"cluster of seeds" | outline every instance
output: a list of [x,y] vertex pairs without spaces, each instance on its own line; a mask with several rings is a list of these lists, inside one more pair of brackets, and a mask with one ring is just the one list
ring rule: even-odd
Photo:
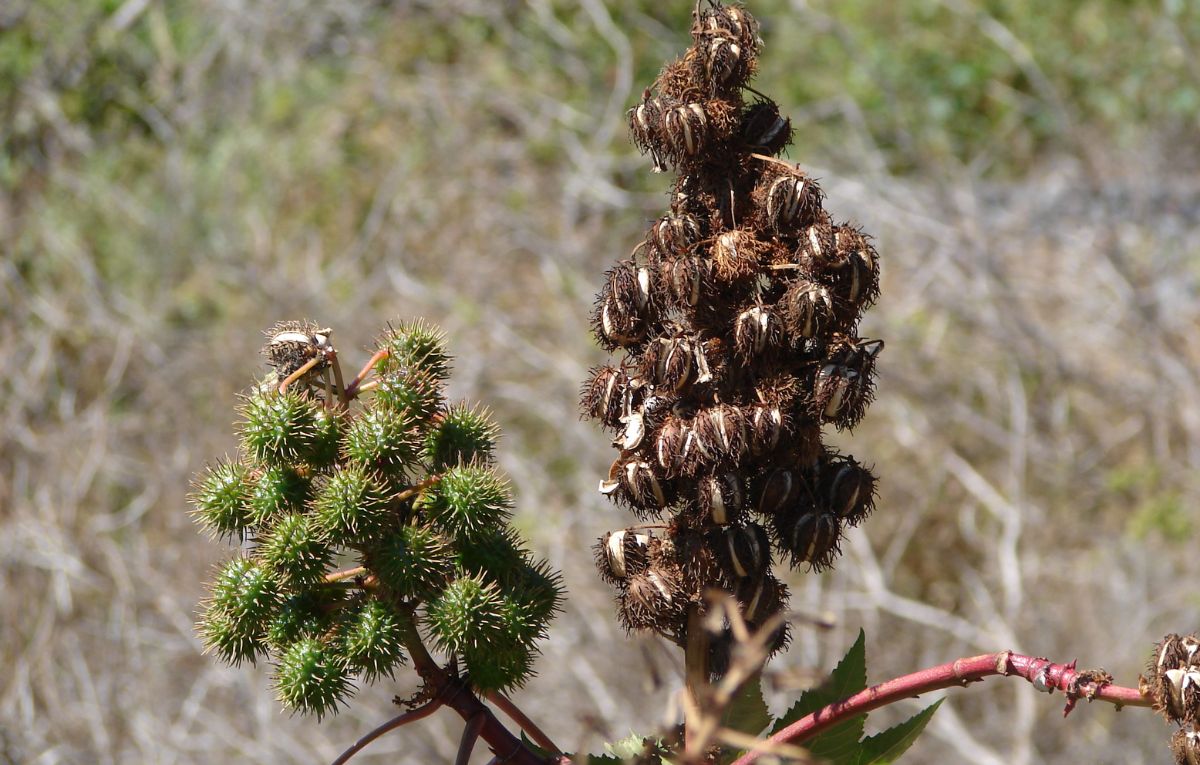
[[776,156],[791,142],[791,127],[774,102],[747,87],[761,47],[756,21],[742,8],[711,1],[693,17],[692,45],[681,58],[667,65],[628,116],[633,140],[659,171],[678,170],[668,211],[652,225],[632,254],[608,271],[591,320],[600,345],[622,358],[592,371],[581,392],[581,411],[613,432],[620,453],[599,490],[635,513],[646,524],[607,535],[595,549],[600,573],[617,588],[620,616],[627,628],[652,630],[683,643],[689,607],[704,609],[704,591],[715,586],[736,596],[752,626],[785,608],[788,591],[771,572],[772,546],[792,564],[818,570],[831,566],[846,528],[860,523],[873,509],[877,481],[868,467],[823,445],[822,428],[853,429],[873,398],[875,363],[883,342],[857,336],[859,316],[878,296],[878,260],[867,236],[851,225],[835,222],[823,208],[824,195],[814,178]]
[[492,466],[497,429],[486,412],[463,403],[446,404],[443,388],[451,367],[440,332],[419,322],[390,329],[381,336],[370,362],[356,378],[344,381],[329,330],[307,322],[284,322],[269,330],[264,352],[274,371],[247,396],[241,410],[239,457],[210,466],[196,479],[192,499],[197,520],[214,534],[243,542],[242,552],[218,571],[198,627],[209,650],[233,664],[271,657],[279,697],[288,707],[323,716],[350,695],[356,675],[368,682],[393,672],[422,632],[444,652],[460,661],[474,687],[487,691],[519,685],[530,675],[536,647],[562,600],[558,575],[528,553],[508,524],[512,499],[506,482]]
[[1182,636],[1171,632],[1156,645],[1147,667],[1147,676],[1143,676],[1141,684],[1143,694],[1153,698],[1155,707],[1168,721],[1181,727],[1173,737],[1171,746],[1177,765],[1200,765],[1200,637],[1195,634]]

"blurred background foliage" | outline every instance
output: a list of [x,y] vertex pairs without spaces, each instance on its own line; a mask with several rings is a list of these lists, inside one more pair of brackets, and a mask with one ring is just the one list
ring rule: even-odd
[[[586,546],[625,518],[593,491],[611,456],[603,435],[575,419],[575,389],[601,355],[586,333],[586,315],[606,264],[630,251],[670,185],[627,143],[623,114],[664,62],[685,48],[691,3],[512,0],[9,0],[0,7],[0,350],[9,366],[0,383],[0,753],[16,763],[325,761],[388,715],[394,687],[363,691],[350,712],[324,724],[279,715],[263,672],[229,670],[200,655],[192,624],[202,584],[225,551],[199,537],[185,514],[188,476],[232,447],[233,397],[259,373],[259,331],[280,318],[311,317],[332,326],[351,360],[388,319],[423,315],[447,328],[458,363],[451,393],[491,404],[506,432],[501,459],[519,494],[518,526],[566,575],[573,599],[548,642],[541,675],[519,699],[564,747],[591,747],[662,718],[679,671],[671,650],[620,634]],[[795,608],[835,612],[843,625],[826,633],[802,626],[775,676],[773,704],[795,695],[795,679],[826,668],[865,624],[875,678],[958,655],[1011,648],[1105,666],[1130,685],[1155,638],[1196,627],[1194,532],[1200,451],[1199,306],[1200,4],[1191,1],[757,0],[765,47],[756,87],[777,99],[797,130],[790,156],[822,178],[833,210],[872,231],[884,261],[884,295],[862,332],[885,338],[878,405],[843,447],[877,466],[883,494],[878,513],[832,574],[793,576]],[[1028,689],[988,688],[955,695],[910,757],[913,762],[1135,762],[1164,760],[1167,731],[1147,715],[1082,708],[1065,723]],[[359,756],[364,763],[446,761],[457,747],[457,720],[437,718]]]

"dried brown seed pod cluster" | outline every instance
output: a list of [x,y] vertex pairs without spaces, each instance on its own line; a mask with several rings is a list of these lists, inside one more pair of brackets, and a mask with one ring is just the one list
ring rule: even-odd
[[704,609],[704,592],[715,587],[735,595],[750,624],[760,624],[786,607],[787,589],[772,573],[772,548],[792,565],[819,570],[833,565],[845,528],[858,524],[873,510],[877,482],[869,467],[824,445],[822,428],[851,429],[860,421],[873,397],[875,365],[883,343],[858,337],[858,320],[879,294],[879,263],[869,237],[850,224],[836,223],[824,209],[824,194],[814,177],[776,156],[791,142],[792,124],[766,96],[745,97],[761,48],[757,23],[743,7],[707,0],[694,13],[691,48],[665,68],[628,115],[633,142],[652,159],[654,171],[678,170],[667,211],[649,227],[642,242],[607,272],[591,318],[595,337],[619,361],[594,369],[580,392],[582,413],[610,431],[619,454],[599,489],[648,524],[612,533],[597,544],[596,561],[603,577],[617,589],[621,621],[631,629],[649,629],[683,643],[689,607]]
[[[1154,700],[1154,707],[1169,721],[1187,728],[1185,737],[1177,736],[1173,744],[1179,762],[1192,762],[1186,756],[1180,760],[1180,752],[1186,753],[1195,751],[1196,732],[1200,729],[1200,638],[1195,634],[1184,636],[1173,633],[1167,635],[1156,645],[1147,667],[1147,674],[1142,679],[1143,693],[1148,692]],[[1175,746],[1181,742],[1187,745]]]

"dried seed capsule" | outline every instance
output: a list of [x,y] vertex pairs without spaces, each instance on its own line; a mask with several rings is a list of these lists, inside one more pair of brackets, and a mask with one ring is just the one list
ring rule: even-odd
[[711,466],[716,463],[716,455],[710,442],[705,438],[703,434],[696,430],[693,423],[686,427],[683,436],[683,442],[679,451],[679,468],[681,473],[685,475],[691,475],[703,468]]
[[[284,321],[276,324],[264,333],[269,338],[262,350],[270,365],[274,367],[280,379],[286,378],[314,358],[324,356],[333,349],[330,339],[332,332],[331,328],[321,328],[311,321]],[[328,360],[324,359],[304,375],[306,380],[313,379],[320,375],[328,366]]]
[[761,485],[756,510],[764,515],[774,516],[783,512],[789,507],[800,491],[800,482],[793,470],[786,468],[777,468],[768,473]]
[[706,73],[714,85],[722,84],[729,80],[740,67],[741,61],[741,47],[734,41],[721,37],[716,37],[709,40],[704,50]]
[[839,550],[841,530],[838,519],[832,513],[808,512],[788,517],[778,517],[777,528],[782,545],[792,556],[792,566],[807,562],[815,571],[829,567]]
[[816,223],[822,207],[823,194],[816,182],[798,168],[776,167],[764,173],[759,187],[754,194],[755,201],[766,226],[777,231],[793,231]]
[[650,89],[645,89],[641,103],[628,111],[630,132],[634,143],[643,154],[647,153],[651,155],[653,172],[665,172],[668,168],[663,156],[666,141],[663,135],[663,124],[667,108],[662,99],[651,97]]
[[822,279],[828,278],[823,275],[832,268],[836,268],[837,254],[834,241],[834,228],[828,214],[821,210],[812,224],[804,227],[797,236],[797,248],[794,254],[794,258],[804,271],[812,275],[821,275]]
[[622,368],[610,365],[592,368],[590,375],[590,379],[584,383],[580,394],[581,408],[585,416],[599,420],[605,427],[616,428],[621,424],[621,418],[626,408],[629,391],[629,378]]
[[1180,696],[1182,703],[1182,717],[1188,723],[1193,725],[1200,721],[1200,669],[1187,669],[1184,673],[1180,687]]
[[819,370],[813,385],[813,393],[809,409],[810,415],[826,422],[833,422],[838,429],[852,428],[861,418],[870,404],[874,389],[873,379],[875,360],[883,345],[881,340],[843,339],[835,340],[827,357],[827,362]]
[[673,155],[677,157],[694,157],[709,140],[709,121],[703,106],[698,103],[690,103],[668,109],[663,120],[663,131],[670,144]]
[[1149,674],[1155,674],[1166,669],[1200,665],[1200,655],[1196,654],[1200,646],[1200,642],[1195,635],[1182,636],[1170,632],[1155,648],[1155,657],[1148,669]]
[[617,478],[625,499],[634,510],[645,512],[657,512],[669,504],[665,486],[659,480],[650,464],[643,460],[631,460],[623,465],[620,473]]
[[633,451],[641,444],[646,432],[643,414],[635,411],[621,417],[620,421],[626,425],[623,434],[616,442],[623,451]]
[[723,555],[729,571],[737,578],[760,578],[770,564],[770,549],[768,537],[764,529],[757,524],[751,523],[744,526],[728,527],[724,533]]
[[597,566],[602,576],[613,583],[644,572],[649,564],[649,535],[633,533],[627,530],[620,530],[606,534],[596,547]]
[[593,329],[598,339],[611,348],[632,346],[642,340],[646,331],[645,323],[634,306],[621,303],[614,296],[610,295],[600,302],[597,313],[593,319]]
[[726,525],[736,518],[744,503],[744,493],[741,481],[737,474],[730,472],[705,476],[699,481],[697,498],[702,511],[717,525]]
[[689,213],[665,215],[654,224],[651,230],[651,239],[657,251],[662,255],[678,257],[687,255],[693,246],[702,239],[702,231],[699,219]]
[[1200,731],[1181,729],[1176,731],[1171,740],[1171,748],[1175,765],[1200,765]]
[[739,57],[735,71],[724,81],[729,87],[742,85],[753,71],[755,61],[761,42],[758,37],[757,21],[748,13],[736,6],[727,7],[718,4],[700,15],[694,24],[691,32],[697,47],[702,49],[710,41],[717,38],[725,38],[739,46]]
[[747,578],[739,581],[734,590],[734,594],[742,608],[743,617],[751,627],[760,625],[768,619],[783,610],[787,599],[787,587],[769,573],[758,579]]
[[781,319],[787,331],[793,338],[807,339],[817,337],[828,327],[834,324],[834,307],[832,298],[828,289],[822,285],[805,279],[800,279],[791,284],[778,303]]
[[619,598],[619,616],[627,630],[648,629],[667,634],[679,628],[688,602],[681,596],[677,572],[652,566],[648,571],[628,577],[626,590]]
[[1166,717],[1173,722],[1180,723],[1184,717],[1185,709],[1183,702],[1183,682],[1187,671],[1182,668],[1175,668],[1164,671],[1159,677],[1159,689],[1158,700],[1162,706],[1162,710]]
[[862,466],[851,456],[843,458],[838,457],[821,467],[821,484],[818,490],[826,507],[844,522],[856,526],[874,509],[875,489],[876,480],[870,470]]
[[842,225],[833,230],[833,240],[837,261],[835,289],[839,298],[856,314],[876,300],[879,293],[879,276],[878,257],[867,236],[853,227]]
[[756,306],[739,313],[735,321],[733,332],[735,350],[742,358],[747,360],[762,354],[769,345],[776,328],[774,317],[770,309],[764,306]]
[[703,285],[708,274],[707,261],[692,257],[669,261],[664,266],[664,278],[671,303],[681,308],[696,306],[700,300]]
[[784,428],[784,420],[780,407],[765,405],[755,405],[751,411],[749,421],[749,446],[752,454],[759,455],[773,451],[777,446]]
[[631,261],[623,261],[611,269],[606,275],[606,288],[602,299],[612,299],[618,309],[624,314],[635,315],[641,313],[645,308],[649,299],[650,275],[646,267],[638,267]]
[[658,384],[671,391],[680,391],[686,388],[692,377],[694,370],[694,353],[691,340],[683,336],[669,338],[660,338],[655,361],[654,378]]
[[694,426],[700,432],[706,443],[710,443],[719,460],[735,464],[740,460],[746,449],[747,443],[747,431],[745,418],[739,408],[725,404],[705,409],[696,416]]
[[686,436],[686,429],[682,421],[675,416],[671,416],[666,419],[657,431],[655,441],[655,456],[658,464],[668,477],[677,475],[680,467],[682,451]]
[[748,146],[770,155],[776,155],[791,142],[792,129],[788,118],[781,116],[777,104],[768,100],[753,104],[743,114],[741,126],[741,136],[744,143]]
[[715,277],[723,282],[730,282],[755,275],[758,271],[762,255],[769,247],[758,240],[753,232],[745,229],[737,229],[721,233],[716,239],[712,247],[711,254]]

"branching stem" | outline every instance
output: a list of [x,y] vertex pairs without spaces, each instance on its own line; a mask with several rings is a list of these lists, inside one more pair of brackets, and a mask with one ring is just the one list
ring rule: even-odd
[[468,724],[468,731],[472,731],[478,726],[477,736],[485,741],[492,752],[502,757],[502,761],[514,765],[547,765],[544,761],[540,758],[506,728],[491,711],[462,680],[446,672],[429,653],[418,631],[415,611],[409,609],[409,619],[404,620],[402,640],[412,659],[414,668],[425,682],[433,697],[439,703],[452,709]]

